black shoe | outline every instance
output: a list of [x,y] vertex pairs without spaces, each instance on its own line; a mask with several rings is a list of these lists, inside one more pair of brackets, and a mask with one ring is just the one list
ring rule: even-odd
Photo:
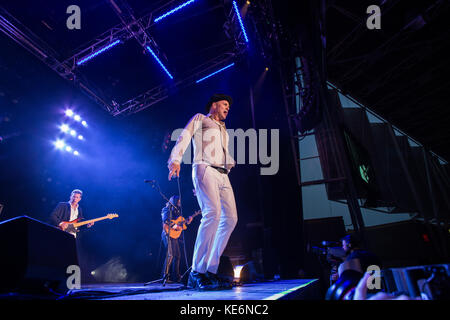
[[195,271],[191,271],[189,277],[187,285],[188,288],[191,288],[202,291],[211,290],[215,290],[215,287],[204,273],[200,273]]
[[207,271],[206,275],[211,282],[217,290],[233,289],[232,288],[232,283],[222,278],[216,274]]

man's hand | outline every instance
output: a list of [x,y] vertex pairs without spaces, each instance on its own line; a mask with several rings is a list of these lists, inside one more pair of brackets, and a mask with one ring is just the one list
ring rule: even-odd
[[69,224],[68,222],[61,222],[59,225],[60,229],[64,231],[68,228]]
[[192,222],[193,218],[194,217],[190,216],[187,221],[187,224],[190,224]]
[[177,162],[171,162],[168,166],[169,170],[169,174],[168,179],[170,181],[172,177],[172,176],[176,175],[176,177],[179,177],[180,170],[181,168],[179,163]]
[[383,292],[379,292],[372,296],[367,299],[367,282],[371,274],[366,272],[359,282],[355,290],[355,294],[354,295],[353,300],[421,300],[421,298],[420,297],[414,298],[409,298],[411,297],[405,295],[401,295],[397,296],[389,294]]

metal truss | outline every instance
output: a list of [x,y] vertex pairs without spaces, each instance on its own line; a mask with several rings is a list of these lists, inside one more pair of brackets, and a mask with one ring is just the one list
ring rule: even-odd
[[243,33],[241,29],[235,13],[233,7],[231,6],[230,10],[227,16],[227,22],[228,26],[232,32],[232,37],[234,41],[236,49],[238,55],[244,54],[247,50],[247,45],[245,41]]
[[100,91],[83,76],[74,72],[70,65],[64,62],[59,61],[57,57],[58,55],[55,51],[20,22],[7,12],[4,8],[0,7],[0,31],[1,31],[10,38],[28,51],[65,79],[73,83],[80,88],[96,102],[109,112],[113,111],[113,107],[107,102],[108,100]]
[[[170,94],[170,92],[176,88],[177,90],[194,85],[196,80],[221,66],[222,66],[234,60],[245,53],[248,50],[241,30],[235,15],[233,8],[231,8],[227,17],[227,22],[232,32],[231,36],[235,44],[235,48],[234,52],[228,52],[220,55],[208,61],[197,67],[172,85],[162,84],[153,88],[138,96],[123,103],[111,113],[114,116],[133,114],[141,111],[167,98]],[[140,19],[143,25],[151,26],[151,19],[149,15]]]
[[152,16],[175,1],[169,2],[140,18],[136,19],[128,3],[124,0],[109,0],[112,7],[120,19],[122,23],[111,28],[94,39],[72,56],[63,60],[58,57],[58,53],[40,39],[4,9],[0,6],[0,30],[38,58],[63,78],[73,83],[110,114],[114,116],[136,113],[168,97],[174,88],[180,89],[194,84],[198,78],[246,53],[247,47],[232,7],[227,17],[227,22],[230,27],[235,45],[234,51],[222,54],[198,66],[187,75],[171,85],[163,84],[149,90],[142,94],[123,103],[118,103],[111,97],[104,96],[101,90],[97,89],[82,73],[77,63],[86,57],[103,48],[114,41],[119,40],[124,43],[133,37],[144,49],[148,46],[152,48],[160,58],[165,56],[155,41],[149,34],[147,30],[154,24]]
[[187,76],[170,85],[160,85],[154,88],[153,88],[142,94],[121,104],[112,114],[114,116],[131,114],[139,112],[167,98],[172,90],[176,88],[177,90],[194,85],[196,80],[221,66],[235,59],[236,54],[232,52],[228,52],[212,59],[189,72]]

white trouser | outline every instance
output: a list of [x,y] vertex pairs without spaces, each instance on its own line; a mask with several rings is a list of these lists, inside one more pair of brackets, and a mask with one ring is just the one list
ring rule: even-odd
[[230,236],[237,223],[237,213],[235,200],[233,190],[227,174],[222,174],[215,169],[209,166],[199,165],[194,165],[192,173],[193,182],[196,192],[197,199],[202,212],[202,219],[198,231],[194,249],[192,270],[202,273],[209,272],[216,273],[219,266],[220,258],[226,246]]

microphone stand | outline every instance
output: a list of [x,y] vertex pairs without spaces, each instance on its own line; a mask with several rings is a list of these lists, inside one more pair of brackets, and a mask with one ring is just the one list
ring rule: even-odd
[[[164,274],[162,278],[152,281],[145,283],[144,286],[155,283],[161,282],[164,287],[169,277],[169,268],[172,262],[173,257],[172,252],[170,237],[170,224],[169,226],[169,231],[168,231],[166,236],[167,240],[167,246],[165,262],[164,270]],[[179,211],[177,207],[169,201],[169,200],[162,192],[156,180],[156,184],[153,182],[151,182],[152,188],[157,188],[162,198],[168,203],[177,211]],[[169,209],[169,221],[172,221],[172,211],[173,210]]]

